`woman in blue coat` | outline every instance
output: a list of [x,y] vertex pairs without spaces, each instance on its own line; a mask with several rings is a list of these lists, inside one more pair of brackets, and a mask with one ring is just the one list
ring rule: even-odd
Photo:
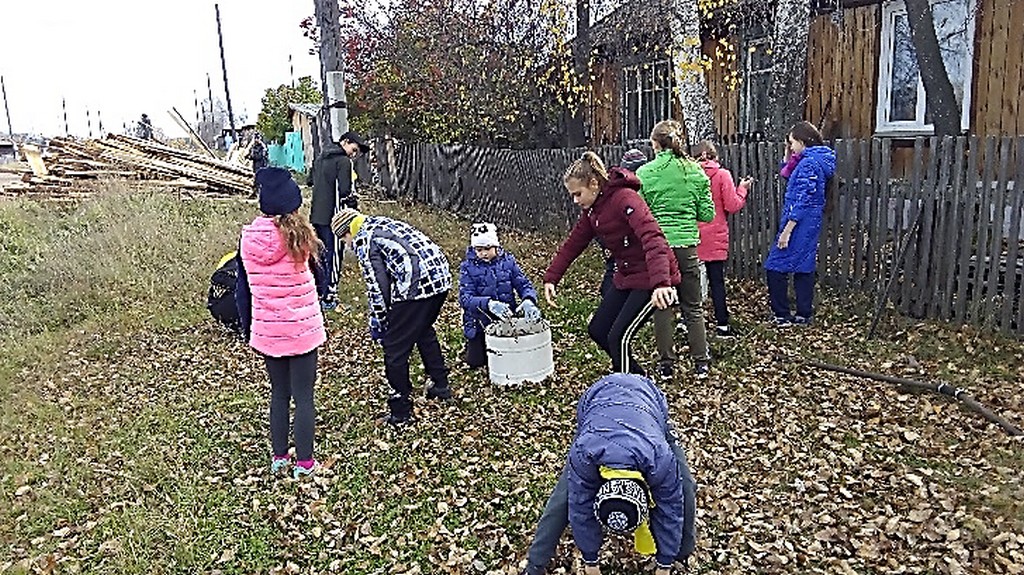
[[676,561],[685,563],[694,550],[695,484],[670,422],[666,397],[649,379],[635,374],[615,373],[599,380],[582,395],[577,408],[577,429],[565,466],[543,512],[529,553],[524,575],[540,575],[544,573],[565,527],[571,524],[573,538],[583,557],[586,575],[600,574],[598,559],[604,531],[633,535],[637,552],[656,556],[656,575],[668,575]]
[[[472,225],[471,243],[460,266],[459,302],[464,311],[463,317],[464,333],[467,341],[464,359],[471,368],[483,367],[487,364],[484,329],[494,319],[510,317],[515,313],[521,313],[528,319],[539,319],[540,312],[536,305],[537,294],[532,284],[519,267],[513,255],[500,247],[495,224],[482,223]],[[521,303],[516,307],[517,296]]]
[[[780,174],[788,180],[776,243],[771,248],[765,265],[770,302],[776,326],[808,325],[812,316],[817,252],[826,201],[826,188],[835,171],[836,159],[835,152],[824,144],[821,134],[813,124],[803,121],[795,124],[788,135],[789,159]],[[792,275],[796,300],[796,315],[792,316],[788,294],[789,275]]]

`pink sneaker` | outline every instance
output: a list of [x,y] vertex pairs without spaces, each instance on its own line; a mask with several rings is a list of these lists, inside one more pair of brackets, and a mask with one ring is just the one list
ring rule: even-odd
[[305,476],[312,475],[319,466],[319,463],[315,460],[305,461],[297,462],[293,470],[293,478],[297,480]]

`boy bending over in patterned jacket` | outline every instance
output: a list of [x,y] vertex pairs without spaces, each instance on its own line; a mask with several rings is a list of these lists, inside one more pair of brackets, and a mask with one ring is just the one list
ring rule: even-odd
[[442,249],[423,233],[405,222],[381,216],[367,216],[352,208],[344,208],[332,218],[332,230],[356,254],[368,291],[370,336],[383,347],[386,377],[392,389],[388,402],[390,412],[381,416],[384,422],[396,427],[409,422],[413,419],[409,359],[414,346],[418,348],[426,371],[432,381],[426,392],[427,398],[445,400],[451,397],[447,369],[433,324],[437,319],[452,285],[449,263]]
[[[481,223],[472,225],[470,245],[467,249],[465,259],[460,265],[459,302],[464,311],[463,317],[464,333],[467,340],[464,359],[472,369],[487,365],[484,328],[496,318],[511,317],[514,310],[528,319],[540,319],[540,311],[536,305],[537,294],[532,284],[519,267],[513,255],[500,247],[495,224]],[[517,294],[521,301],[517,308],[516,303]]]

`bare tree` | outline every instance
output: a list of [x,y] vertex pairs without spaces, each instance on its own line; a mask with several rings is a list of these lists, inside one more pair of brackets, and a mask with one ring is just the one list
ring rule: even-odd
[[775,7],[774,26],[772,37],[772,74],[769,95],[770,125],[776,135],[785,133],[797,122],[803,119],[804,107],[806,100],[807,47],[810,22],[810,3],[806,0],[777,0]]
[[[574,70],[580,84],[589,90],[592,82],[590,76],[590,63],[591,49],[590,32],[591,4],[590,0],[576,0],[576,39],[572,46]],[[567,125],[568,144],[573,147],[586,145],[585,113],[589,98],[576,98],[577,102]]]
[[197,131],[204,142],[209,146],[213,146],[222,130],[228,123],[228,114],[224,102],[218,98],[212,104],[208,98],[201,103],[202,114],[202,118],[197,127]]
[[907,12],[917,63],[926,97],[926,106],[929,111],[936,135],[958,135],[961,130],[961,111],[949,75],[942,58],[941,51],[935,28],[934,19],[929,0],[905,0]]
[[717,139],[717,132],[705,74],[700,35],[700,16],[697,0],[679,0],[673,3],[672,15],[669,19],[673,71],[673,75],[680,105],[683,112],[688,141],[689,145],[694,145],[705,139]]

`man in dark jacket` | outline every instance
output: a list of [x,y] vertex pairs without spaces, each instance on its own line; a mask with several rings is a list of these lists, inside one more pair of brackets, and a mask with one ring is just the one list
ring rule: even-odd
[[322,307],[327,310],[334,309],[337,304],[336,299],[338,276],[345,246],[338,243],[331,230],[331,221],[337,211],[343,207],[358,208],[352,188],[352,160],[369,151],[369,147],[357,133],[351,131],[344,134],[338,144],[331,143],[325,146],[320,156],[314,160],[308,182],[313,185],[310,220],[319,238],[326,248],[321,257],[321,266],[324,272],[325,281],[318,285],[318,292]]
[[248,158],[252,161],[252,169],[254,174],[268,165],[269,161],[268,150],[267,146],[261,135],[258,131],[253,131],[252,136],[252,143]]
[[647,378],[631,374],[616,373],[603,378],[590,387],[580,399],[577,410],[577,430],[564,468],[543,512],[529,553],[524,575],[540,575],[544,573],[565,527],[571,524],[573,538],[583,557],[586,575],[600,574],[598,560],[604,530],[620,534],[632,533],[639,553],[655,555],[658,575],[668,575],[676,561],[685,563],[695,547],[695,483],[669,420],[667,401],[661,391]]

